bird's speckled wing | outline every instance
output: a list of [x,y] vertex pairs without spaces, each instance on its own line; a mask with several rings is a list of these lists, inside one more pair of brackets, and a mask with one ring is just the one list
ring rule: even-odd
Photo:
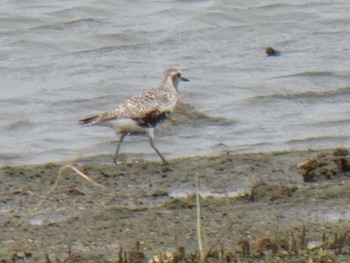
[[152,88],[132,97],[116,108],[109,111],[98,114],[87,116],[81,119],[80,122],[82,124],[100,124],[104,122],[109,120],[126,118],[135,119],[143,119],[149,114],[156,111],[164,105],[168,104],[168,97],[166,91],[163,89],[156,88]]

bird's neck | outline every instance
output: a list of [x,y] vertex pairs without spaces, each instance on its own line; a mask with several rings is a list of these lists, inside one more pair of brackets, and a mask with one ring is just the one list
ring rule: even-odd
[[178,84],[171,79],[168,79],[164,81],[163,84],[164,88],[168,90],[175,91],[176,91],[177,94],[178,90]]

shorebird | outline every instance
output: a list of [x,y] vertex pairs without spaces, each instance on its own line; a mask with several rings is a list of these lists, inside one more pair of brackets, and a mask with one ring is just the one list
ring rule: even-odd
[[189,81],[187,78],[183,77],[180,70],[173,68],[169,68],[164,70],[161,82],[158,86],[147,89],[125,101],[124,103],[111,110],[104,112],[87,116],[80,119],[79,123],[83,125],[100,125],[109,127],[115,129],[117,133],[120,137],[114,157],[113,162],[117,165],[118,156],[121,145],[127,135],[135,135],[144,133],[148,135],[150,145],[166,165],[167,161],[165,159],[155,146],[154,143],[154,128],[166,120],[174,109],[177,103],[178,97],[178,86],[181,81]]

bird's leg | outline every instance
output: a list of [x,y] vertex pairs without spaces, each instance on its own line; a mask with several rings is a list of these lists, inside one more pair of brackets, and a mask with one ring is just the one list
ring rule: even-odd
[[127,134],[128,133],[121,133],[121,134],[118,144],[115,155],[113,159],[114,164],[117,166],[117,164],[118,154],[122,143]]
[[156,152],[162,160],[164,164],[168,164],[168,163],[165,159],[157,149],[154,144],[153,138],[150,137],[150,144],[151,146]]
[[164,164],[168,164],[168,163],[165,159],[157,149],[154,144],[154,136],[153,129],[150,129],[148,132],[149,137],[149,141],[150,145],[155,151],[161,159],[162,160]]

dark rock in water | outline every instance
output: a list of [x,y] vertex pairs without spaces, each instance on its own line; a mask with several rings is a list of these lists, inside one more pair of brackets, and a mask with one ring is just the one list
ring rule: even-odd
[[266,52],[267,56],[279,56],[281,53],[277,50],[271,47],[266,47],[265,50],[265,54]]

